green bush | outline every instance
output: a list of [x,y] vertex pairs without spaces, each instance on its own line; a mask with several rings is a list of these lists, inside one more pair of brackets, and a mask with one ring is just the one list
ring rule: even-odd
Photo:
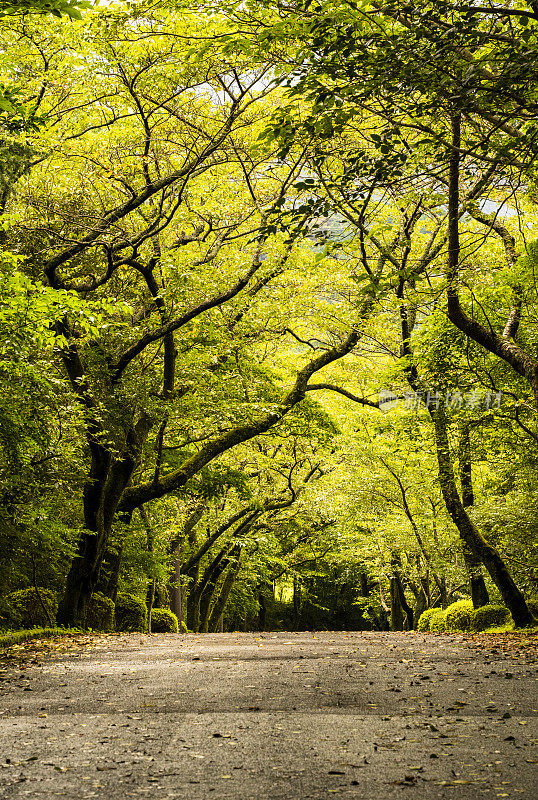
[[95,592],[91,597],[86,614],[86,627],[96,631],[109,632],[114,629],[114,602],[109,598],[99,592]]
[[170,611],[165,609],[152,609],[151,622],[151,630],[155,633],[166,633],[171,632],[178,633],[178,617]]
[[115,622],[116,630],[126,632],[142,632],[146,631],[147,625],[147,609],[144,600],[132,594],[126,593],[119,593],[116,599],[115,608]]
[[432,615],[441,609],[435,608],[429,608],[424,611],[419,618],[417,626],[417,630],[420,632],[425,632],[430,630],[430,622]]
[[185,621],[182,620],[180,624],[181,632],[183,633],[187,633],[189,632],[186,624]]
[[444,632],[446,629],[446,624],[445,613],[441,608],[436,608],[433,613],[430,617],[430,631],[435,632]]
[[[39,596],[34,587],[13,592],[6,596],[2,614],[3,618],[2,623],[3,627],[17,629],[28,629],[38,627],[46,627],[55,623],[58,602],[55,594],[50,590],[39,587]],[[42,601],[48,612],[49,618],[43,608]]]
[[446,608],[445,612],[446,630],[451,632],[458,631],[470,631],[474,608],[471,600],[459,600]]
[[472,615],[472,629],[476,631],[482,631],[490,627],[503,626],[511,621],[511,615],[509,611],[506,607],[501,605],[488,604],[475,610]]

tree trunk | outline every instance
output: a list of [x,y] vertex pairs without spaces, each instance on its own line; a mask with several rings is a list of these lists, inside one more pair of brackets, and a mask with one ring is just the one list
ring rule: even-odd
[[[413,593],[415,600],[413,610],[413,620],[417,621],[423,612],[428,606],[427,596],[424,591],[423,585],[421,580],[417,583],[408,579],[408,584]],[[419,568],[420,566],[420,557],[417,558]]]
[[444,409],[440,405],[438,409],[429,408],[434,424],[440,485],[446,507],[463,541],[475,555],[483,563],[500,592],[504,602],[509,609],[516,625],[520,627],[531,625],[534,621],[521,592],[515,583],[498,551],[488,543],[472,522],[462,503],[457,489],[450,452]]
[[[64,595],[58,606],[57,618],[58,624],[70,627],[85,624],[87,606],[99,579],[99,572],[122,496],[131,479],[134,470],[138,462],[139,454],[151,427],[151,419],[145,413],[128,432],[126,438],[126,450],[120,458],[113,459],[108,451],[100,444],[93,439],[90,430],[89,439],[92,461],[89,479],[84,489],[84,513],[85,529],[79,541],[77,554],[74,558],[67,576]],[[126,509],[122,515],[130,520],[131,510]]]
[[187,620],[186,622],[188,630],[195,632],[195,633],[199,631],[200,617],[200,594],[192,590],[191,591],[188,596],[187,609]]
[[181,624],[183,617],[183,604],[181,580],[181,554],[176,550],[174,553],[172,580],[170,584],[170,606],[171,610],[177,617]]
[[103,559],[103,563],[101,567],[99,580],[96,589],[115,602],[117,596],[122,556],[122,544],[117,547],[107,548]]
[[295,629],[297,630],[299,626],[301,610],[302,601],[301,592],[301,586],[300,582],[296,576],[294,576],[293,581],[293,598],[294,620]]
[[398,582],[395,576],[390,577],[390,631],[402,631],[404,623],[404,614],[401,602],[401,595],[399,589]]
[[266,627],[267,615],[267,606],[262,592],[259,592],[258,599],[259,603],[258,624],[258,628],[260,632],[264,632]]
[[[182,584],[182,572],[188,575],[189,571],[188,565],[182,566],[182,557],[185,540],[188,538],[191,547],[196,545],[196,526],[207,509],[207,502],[204,500],[199,502],[188,516],[181,531],[175,539],[171,542],[170,547],[172,558],[172,562],[169,577],[169,585],[170,607],[173,613],[175,613],[179,621],[182,622],[184,611],[184,594]],[[197,562],[191,563],[191,570],[195,567]]]
[[57,624],[68,627],[85,626],[86,613],[88,604],[98,580],[103,549],[103,544],[107,537],[108,531],[100,532],[85,532],[81,537],[78,547],[78,553],[73,559],[66,581],[66,585],[62,599],[59,604],[57,614]]
[[219,596],[214,605],[209,622],[208,627],[209,631],[216,632],[220,625],[221,631],[223,624],[223,614],[229,595],[241,568],[241,556],[239,552],[236,564],[230,566],[223,582]]
[[[472,470],[470,428],[469,424],[463,423],[460,427],[459,461],[460,467],[461,501],[464,508],[468,508],[474,505],[474,492],[472,482]],[[463,555],[469,578],[471,598],[475,609],[488,604],[490,600],[489,595],[483,575],[481,562],[467,544],[463,543]]]
[[[461,137],[460,133],[461,115],[457,113],[452,119],[452,149],[450,159],[448,208],[448,257],[446,278],[447,288],[447,315],[450,321],[468,337],[510,365],[516,373],[526,378],[530,385],[535,403],[538,409],[538,362],[535,357],[516,343],[515,338],[519,325],[521,302],[517,298],[501,334],[489,326],[485,326],[475,318],[468,315],[461,305],[459,294],[459,267],[460,253],[459,230],[460,200],[460,159]],[[506,228],[503,234],[498,224],[491,223],[491,229],[501,234],[506,248],[506,237],[512,238]],[[511,251],[509,266],[513,266],[515,254],[513,238],[508,247]],[[479,212],[479,218],[484,215]]]
[[[213,563],[208,581],[201,598],[200,609],[200,628],[201,632],[208,632],[212,606],[216,591],[217,585],[222,576],[229,566],[235,562],[239,557],[242,549],[241,545],[236,544],[230,552],[227,547],[222,550]],[[219,611],[217,618],[221,615]]]
[[[391,580],[391,618],[392,616],[392,607],[394,606],[397,621],[399,621],[402,612],[405,613],[407,624],[407,630],[413,630],[413,611],[407,602],[401,576],[401,562],[398,554],[393,554],[391,562],[393,573]],[[396,630],[403,630],[404,626],[403,616],[401,622],[402,627],[392,629]]]
[[228,543],[219,553],[206,569],[203,575],[197,583],[193,586],[189,595],[188,608],[188,627],[195,632],[200,632],[204,623],[207,624],[209,608],[216,581],[220,575],[219,568],[229,549]]
[[481,561],[473,552],[467,544],[462,543],[462,547],[464,559],[469,578],[470,590],[473,605],[475,609],[483,606],[489,604],[490,600],[487,588],[482,572],[482,565]]
[[148,629],[148,633],[152,633],[152,615],[154,603],[156,582],[154,578],[150,585],[147,595],[148,619],[147,627]]

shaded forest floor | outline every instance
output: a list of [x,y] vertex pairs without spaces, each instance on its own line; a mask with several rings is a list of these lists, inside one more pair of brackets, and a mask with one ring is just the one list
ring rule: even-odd
[[123,797],[261,799],[324,798],[334,794],[352,798],[522,798],[535,798],[537,717],[536,664],[538,637],[524,634],[427,635],[408,633],[300,633],[189,635],[83,635],[21,644],[1,655],[0,671],[2,698],[0,720],[0,794],[7,798],[118,798]]

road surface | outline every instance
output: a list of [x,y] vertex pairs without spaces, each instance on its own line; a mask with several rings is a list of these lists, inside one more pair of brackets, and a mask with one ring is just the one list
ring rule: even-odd
[[480,649],[458,637],[412,634],[322,632],[195,635],[128,635],[104,637],[90,647],[43,657],[40,663],[2,665],[0,720],[0,798],[64,798],[112,800],[123,798],[150,798],[186,800],[318,800],[336,796],[366,800],[441,798],[509,798],[536,799],[536,669],[528,659]]

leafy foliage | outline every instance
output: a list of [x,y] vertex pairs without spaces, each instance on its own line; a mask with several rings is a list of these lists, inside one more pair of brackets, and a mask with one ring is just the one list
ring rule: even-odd
[[[4,82],[0,88],[0,380],[11,389],[0,396],[0,589],[4,596],[34,583],[61,597],[59,616],[64,623],[111,630],[115,595],[117,629],[144,630],[146,609],[141,598],[154,593],[153,625],[176,626],[166,609],[171,606],[191,629],[290,627],[402,627],[403,610],[412,608],[420,630],[468,629],[470,600],[458,600],[480,581],[495,605],[499,598],[499,571],[481,569],[494,551],[507,567],[517,598],[538,588],[536,481],[538,339],[536,333],[536,15],[511,2],[508,17],[495,7],[426,3],[271,2],[215,5],[210,14],[199,4],[115,3],[90,11],[87,2],[0,3]],[[457,525],[463,515],[480,543],[470,559]],[[445,415],[447,445],[439,446],[438,409]],[[459,259],[448,269],[448,250],[453,258],[456,215]],[[459,153],[457,198],[453,186],[455,150]],[[459,146],[454,146],[454,123],[461,118]]]
[[177,616],[171,612],[165,609],[161,609],[157,608],[152,610],[151,621],[152,632],[157,633],[177,633],[179,629]]
[[452,604],[446,608],[444,613],[445,617],[447,631],[469,631],[472,627],[474,611],[472,602],[467,600],[460,600]]
[[487,628],[505,625],[511,621],[511,615],[507,608],[501,605],[488,604],[477,609],[471,614],[471,629],[478,631],[486,630]]
[[147,630],[147,609],[144,601],[134,595],[126,593],[122,593],[117,595],[115,603],[115,627],[117,631],[132,632],[138,631],[143,632]]
[[418,621],[417,626],[417,630],[420,632],[426,632],[430,630],[430,623],[432,615],[439,609],[431,608],[425,610],[421,615]]
[[429,631],[439,633],[445,632],[447,628],[446,623],[446,619],[445,612],[441,609],[435,609],[434,613],[430,616],[429,623]]
[[2,627],[17,629],[21,628],[28,629],[36,627],[47,627],[55,618],[57,606],[57,598],[53,592],[43,587],[32,588],[9,593],[2,602],[1,621]]
[[95,631],[110,632],[114,629],[114,602],[108,597],[99,592],[94,592],[87,610],[85,627]]

